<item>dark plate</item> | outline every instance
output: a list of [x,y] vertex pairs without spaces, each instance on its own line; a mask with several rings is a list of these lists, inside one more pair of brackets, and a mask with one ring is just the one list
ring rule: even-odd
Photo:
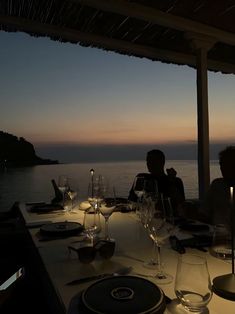
[[47,224],[43,225],[40,229],[40,231],[41,235],[46,236],[60,237],[71,236],[76,235],[82,231],[83,231],[83,227],[80,223],[74,222],[70,222],[66,221],[64,222],[59,222]]
[[81,297],[83,304],[88,312],[89,313],[112,314],[128,313],[129,314],[162,314],[166,308],[165,297],[163,292],[160,288],[150,281],[140,277],[130,276],[118,276],[114,277],[109,277],[98,281],[91,285],[83,292]]

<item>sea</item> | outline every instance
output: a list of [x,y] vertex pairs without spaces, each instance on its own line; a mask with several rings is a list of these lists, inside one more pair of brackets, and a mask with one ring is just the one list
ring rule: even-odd
[[[50,202],[54,196],[54,191],[51,180],[57,181],[60,175],[65,175],[70,178],[72,189],[78,191],[78,199],[85,199],[87,196],[88,186],[91,179],[90,169],[94,169],[94,175],[102,175],[115,187],[116,195],[120,197],[127,197],[135,176],[138,172],[147,172],[146,161],[129,161],[115,162],[96,163],[78,163],[47,165],[42,165],[30,167],[5,169],[1,170],[0,175],[0,211],[8,211],[15,202]],[[183,180],[185,191],[186,199],[193,199],[198,198],[198,185],[197,160],[168,160],[164,168],[169,168],[173,167],[177,172],[177,176]],[[215,178],[221,176],[218,161],[213,159],[210,163],[210,169],[211,181]]]

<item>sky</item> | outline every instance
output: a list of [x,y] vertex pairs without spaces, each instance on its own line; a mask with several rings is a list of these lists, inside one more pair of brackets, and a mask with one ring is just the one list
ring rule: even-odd
[[[150,61],[144,58],[131,57],[94,48],[89,48],[67,43],[59,43],[46,38],[35,38],[23,33],[8,33],[0,30],[0,65],[1,69],[0,82],[1,89],[0,98],[1,109],[0,130],[24,138],[32,143],[40,157],[60,159],[65,162],[94,159],[94,154],[103,158],[131,159],[142,158],[144,152],[150,148],[163,147],[169,154],[170,158],[190,159],[196,157],[195,143],[197,139],[196,86],[196,71],[189,67]],[[211,146],[218,147],[235,144],[235,76],[209,72],[208,78],[209,92],[210,138]]]

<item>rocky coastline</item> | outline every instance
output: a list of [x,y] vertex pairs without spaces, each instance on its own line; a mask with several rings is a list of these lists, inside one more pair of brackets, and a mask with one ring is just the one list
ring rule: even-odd
[[33,145],[22,137],[18,137],[14,135],[1,131],[0,132],[0,167],[2,168],[23,167],[41,165],[46,165],[59,164],[58,160],[45,159],[37,156]]

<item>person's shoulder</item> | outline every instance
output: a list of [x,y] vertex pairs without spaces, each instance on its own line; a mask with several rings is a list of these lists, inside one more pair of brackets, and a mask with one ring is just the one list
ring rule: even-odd
[[174,177],[167,175],[165,177],[166,180],[176,183],[182,183],[183,182],[181,178],[176,176]]
[[181,178],[179,177],[175,177],[175,180],[179,182],[183,182]]
[[220,178],[216,178],[213,180],[212,181],[210,184],[210,186],[224,185],[225,183],[224,179],[222,177]]
[[145,178],[151,177],[151,174],[149,173],[139,173],[135,176],[140,177],[147,177]]
[[220,178],[215,178],[210,184],[210,190],[217,189],[225,188],[226,184],[223,178],[222,177]]

